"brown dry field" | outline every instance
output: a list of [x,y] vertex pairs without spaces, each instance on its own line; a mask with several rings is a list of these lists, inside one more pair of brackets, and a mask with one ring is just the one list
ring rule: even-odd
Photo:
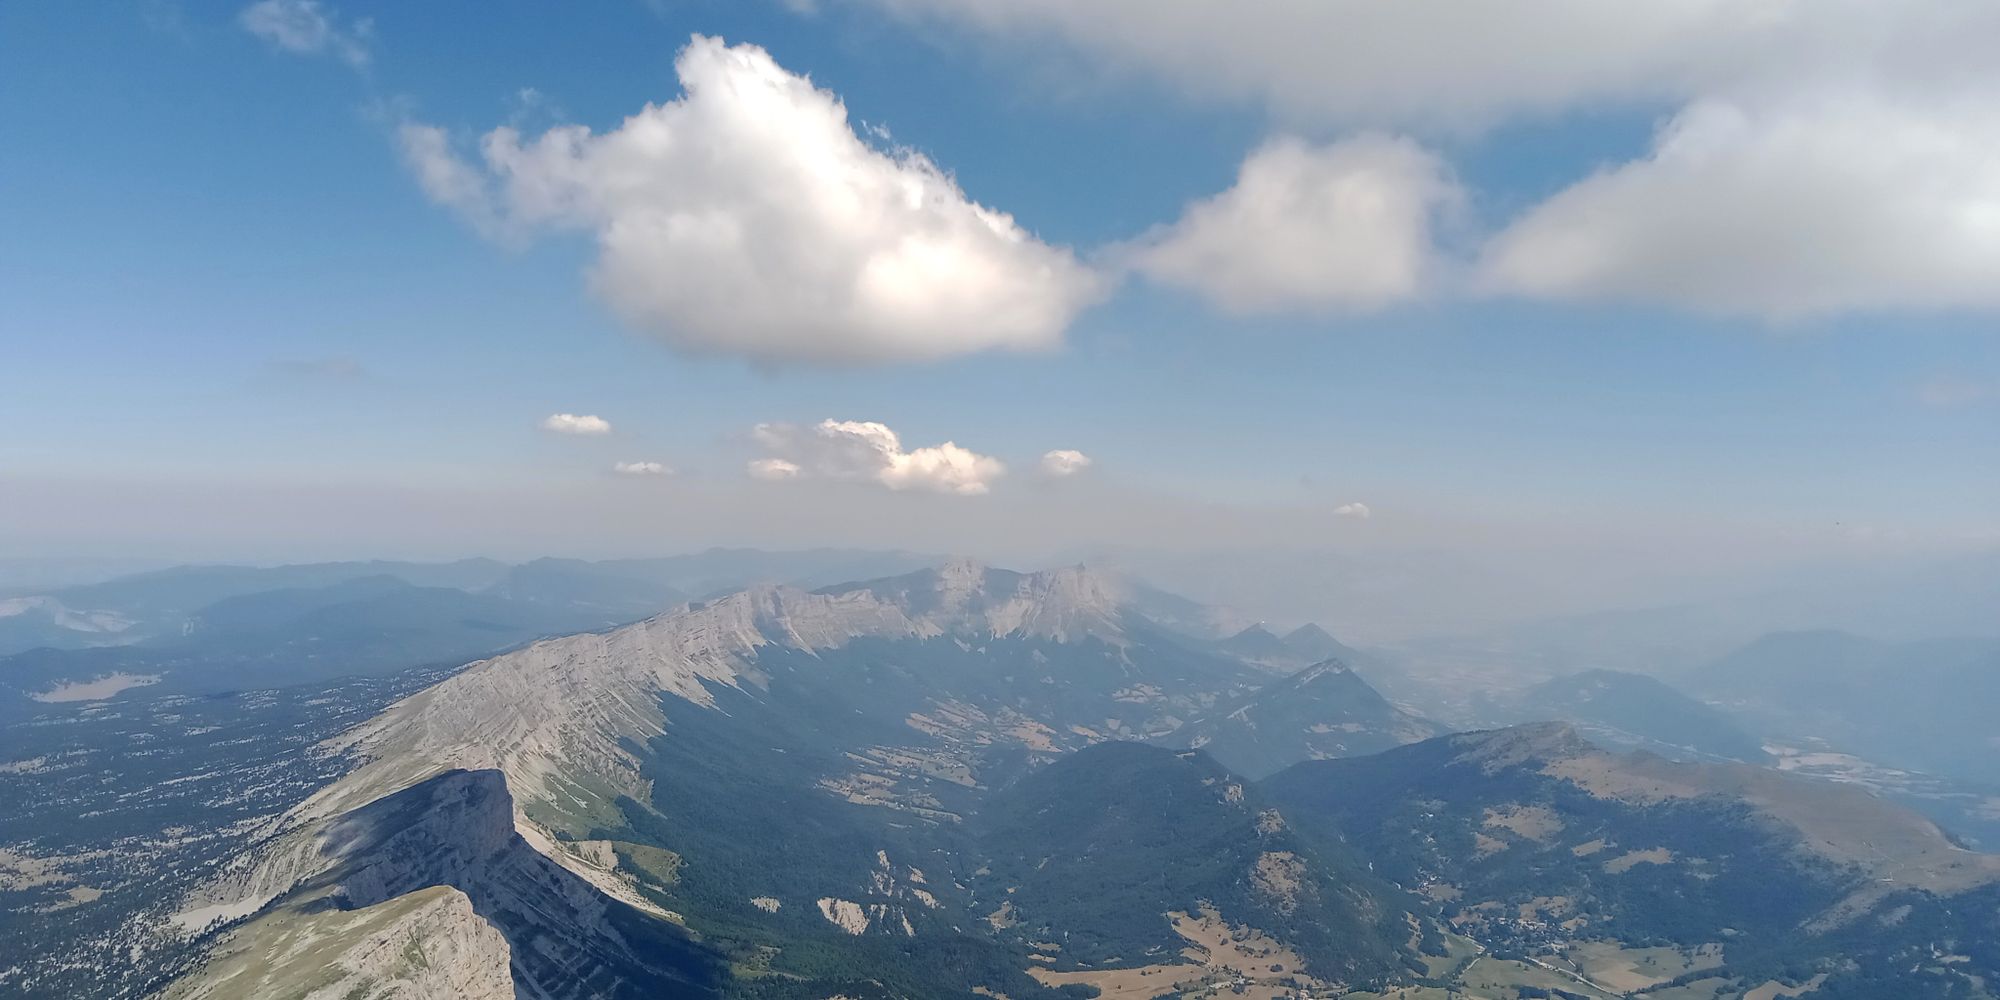
[[[1190,961],[1133,968],[1059,972],[1035,966],[1026,971],[1045,985],[1055,987],[1076,983],[1100,988],[1103,1000],[1147,1000],[1176,992],[1202,997],[1204,987],[1217,994],[1256,1000],[1281,1000],[1294,994],[1294,988],[1276,981],[1295,979],[1302,984],[1318,985],[1302,972],[1304,961],[1287,947],[1262,932],[1246,928],[1232,929],[1215,910],[1204,909],[1200,914],[1168,913],[1176,932],[1190,944],[1181,954]],[[1232,990],[1232,981],[1238,974],[1249,980],[1243,993]]]
[[1099,1000],[1147,1000],[1176,992],[1175,983],[1192,977],[1201,971],[1198,967],[1185,964],[1172,964],[1129,969],[1058,972],[1031,966],[1028,973],[1045,986],[1056,987],[1072,984],[1083,984],[1096,987],[1101,991]]

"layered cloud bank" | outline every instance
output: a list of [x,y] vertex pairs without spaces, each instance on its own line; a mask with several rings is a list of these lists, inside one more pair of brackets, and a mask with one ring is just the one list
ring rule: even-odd
[[1482,270],[1491,289],[1550,299],[1622,299],[1685,305],[1701,310],[1787,320],[1860,309],[2000,306],[2000,112],[1990,105],[1943,108],[1910,107],[1863,96],[1767,107],[1719,100],[1692,105],[1661,128],[1649,156],[1599,172],[1537,206],[1498,235],[1487,248]]
[[1768,0],[1668,0],[1639,4],[1607,4],[1591,0],[1535,0],[1499,5],[1440,0],[1244,0],[1224,6],[1180,0],[1012,0],[871,0],[875,5],[908,18],[954,25],[1007,42],[1025,59],[1047,60],[1066,49],[1079,67],[1146,77],[1200,100],[1257,103],[1292,121],[1320,126],[1462,131],[1570,111],[1680,103],[1718,94],[1813,90],[1859,81],[1874,87],[1933,89],[1966,86],[1969,74],[1991,80],[1990,40],[2000,35],[2000,7],[1963,0]]
[[[1021,60],[1042,60],[1150,80],[1200,101],[1259,104],[1292,126],[1319,130],[1390,129],[1431,136],[1458,135],[1575,112],[1626,114],[1660,108],[1665,121],[1646,155],[1595,172],[1500,225],[1485,247],[1464,261],[1473,286],[1439,285],[1445,269],[1426,267],[1428,203],[1440,200],[1436,159],[1417,150],[1336,165],[1333,152],[1280,142],[1250,155],[1236,188],[1193,206],[1138,265],[1149,277],[1194,289],[1234,312],[1362,306],[1408,298],[1420,291],[1637,302],[1784,322],[1857,310],[1995,308],[2000,298],[2000,68],[1988,51],[2000,31],[2000,5],[1937,0],[1889,4],[1860,0],[1680,0],[1624,5],[1568,0],[1469,6],[1449,0],[1247,0],[1227,7],[1147,0],[977,2],[973,0],[873,0],[905,18],[959,27],[1010,46]],[[1342,179],[1376,195],[1373,209],[1337,208]]]
[[[858,135],[838,97],[779,65],[761,48],[696,36],[675,62],[683,93],[601,133],[569,124],[532,136],[507,126],[484,133],[474,154],[437,125],[405,122],[398,137],[422,189],[493,239],[517,244],[558,229],[590,232],[599,248],[590,283],[627,323],[681,350],[774,364],[928,362],[979,352],[1049,350],[1121,272],[1193,293],[1229,313],[1338,313],[1378,309],[1425,297],[1501,295],[1551,301],[1621,301],[1785,322],[1856,311],[2000,308],[2000,72],[1984,42],[2000,35],[2000,6],[1952,1],[1781,0],[1766,4],[1692,0],[1614,7],[1587,0],[1540,0],[1488,11],[1443,1],[1247,0],[1230,8],[1139,0],[989,4],[960,0],[872,0],[900,17],[956,26],[1039,58],[1060,48],[1097,72],[1147,78],[1201,100],[1259,103],[1282,130],[1248,153],[1229,189],[1191,198],[1178,218],[1100,252],[1103,271],[1038,238],[1004,211],[977,203],[929,158]],[[1644,155],[1600,169],[1442,247],[1440,226],[1477,202],[1436,150],[1498,126],[1573,113],[1628,115],[1658,109],[1662,123]],[[310,0],[265,0],[244,11],[244,24],[279,47],[366,60],[366,23],[345,24]]]
[[1101,294],[1101,281],[1068,251],[1042,243],[1004,212],[975,203],[939,168],[917,152],[878,149],[855,134],[840,99],[781,67],[761,48],[696,37],[675,62],[685,94],[665,104],[650,105],[607,133],[566,125],[531,138],[504,126],[482,136],[478,163],[461,157],[438,127],[408,122],[399,132],[404,153],[428,195],[497,239],[524,240],[550,229],[588,229],[600,248],[591,279],[596,292],[631,325],[682,349],[773,362],[867,362],[929,360],[992,349],[1037,350],[1055,347],[1075,314]]

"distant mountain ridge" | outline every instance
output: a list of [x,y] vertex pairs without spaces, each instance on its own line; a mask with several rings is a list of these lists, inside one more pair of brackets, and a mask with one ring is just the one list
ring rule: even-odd
[[327,588],[367,578],[392,577],[414,586],[460,590],[610,617],[620,623],[644,617],[688,599],[733,591],[757,583],[790,583],[808,587],[906,572],[939,562],[937,557],[899,552],[830,549],[778,552],[744,549],[713,549],[683,556],[598,561],[541,559],[517,565],[483,558],[436,563],[397,561],[333,562],[277,566],[191,565],[143,572],[92,583],[0,598],[0,655],[41,647],[70,648],[128,644],[180,633],[188,617],[217,602],[270,591]]
[[1524,692],[1508,708],[1521,720],[1561,720],[1581,726],[1594,737],[1611,743],[1652,750],[1672,757],[1724,758],[1756,763],[1770,759],[1759,741],[1725,711],[1683,694],[1661,680],[1641,675],[1605,670],[1595,670],[1553,679]]
[[1975,638],[1904,641],[1879,640],[1831,630],[1768,634],[1690,673],[1683,683],[1773,733],[1794,740],[1809,739],[1889,765],[1932,771],[1986,784],[2000,771],[2000,723],[1996,723],[1994,707],[2000,705],[2000,639]]
[[1204,750],[1222,764],[1247,777],[1258,780],[1300,761],[1371,754],[1438,735],[1437,725],[1396,707],[1339,660],[1327,660],[1264,686],[1212,716],[1196,720],[1170,737],[1176,744]]
[[1356,655],[1356,651],[1340,641],[1316,623],[1306,623],[1281,636],[1284,645],[1312,664],[1334,659],[1350,660]]
[[445,587],[420,587],[390,575],[357,578],[326,586],[287,588],[229,597],[185,616],[178,631],[137,643],[81,649],[42,648],[0,657],[0,715],[31,711],[37,701],[99,700],[124,694],[211,694],[236,690],[278,687],[342,676],[379,674],[425,664],[460,663],[542,636],[570,633],[611,624],[601,615],[568,608],[553,608]]

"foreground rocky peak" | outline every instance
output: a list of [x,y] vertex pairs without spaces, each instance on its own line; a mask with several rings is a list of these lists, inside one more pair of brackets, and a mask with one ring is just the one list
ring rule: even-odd
[[[471,899],[454,887],[439,884],[372,906],[344,909],[335,906],[263,920],[238,928],[216,944],[210,963],[199,975],[174,983],[163,995],[163,1000],[256,1000],[263,997],[300,996],[307,1000],[392,996],[397,1000],[514,1000],[519,995],[510,970],[511,952],[506,936],[476,912]],[[301,983],[315,984],[311,993],[301,991]]]
[[640,918],[658,909],[621,901],[533,845],[518,830],[505,777],[495,771],[449,770],[319,824],[299,828],[269,845],[259,864],[224,877],[245,900],[182,914],[182,922],[205,925],[254,913],[219,943],[217,966],[184,983],[174,1000],[265,997],[335,973],[351,988],[311,997],[375,996],[366,987],[383,979],[400,983],[398,997],[492,997],[525,995],[554,1000],[636,1000],[670,984],[689,996],[708,996],[720,974],[711,955],[669,921]]

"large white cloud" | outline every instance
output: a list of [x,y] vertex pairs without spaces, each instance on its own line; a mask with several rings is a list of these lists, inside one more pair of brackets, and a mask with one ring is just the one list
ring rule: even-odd
[[366,19],[347,22],[315,0],[259,0],[240,11],[239,22],[244,28],[277,48],[303,55],[334,55],[358,70],[369,63],[372,38],[372,22]]
[[971,451],[948,441],[936,446],[905,450],[898,435],[882,423],[826,420],[810,427],[779,423],[759,424],[753,431],[753,439],[770,454],[749,464],[748,471],[753,477],[770,480],[810,477],[876,483],[894,490],[918,490],[960,495],[982,495],[1006,472],[1003,462]]
[[1660,0],[1618,4],[1595,0],[1519,0],[1509,3],[1466,3],[1461,0],[1243,0],[1226,4],[1194,0],[873,0],[878,5],[905,15],[946,20],[1018,42],[1012,56],[1033,60],[1064,49],[1083,56],[1078,65],[1143,74],[1200,97],[1256,101],[1294,118],[1343,124],[1446,126],[1477,125],[1583,107],[1685,99],[1723,89],[1858,75],[1917,81],[1984,66],[2000,23],[2000,5],[1971,0]]
[[1983,102],[1921,107],[1852,93],[1806,101],[1702,101],[1663,125],[1650,156],[1591,175],[1529,211],[1498,236],[1486,250],[1482,278],[1492,288],[1540,297],[1653,301],[1783,321],[1858,309],[2000,306],[2000,106]]
[[915,151],[883,152],[857,137],[838,98],[779,66],[763,49],[696,36],[675,61],[684,96],[645,108],[608,133],[564,125],[532,138],[503,126],[482,137],[480,164],[460,158],[437,128],[413,122],[400,131],[404,152],[426,193],[490,234],[525,239],[552,227],[593,231],[601,251],[591,276],[595,290],[629,323],[683,349],[769,361],[862,362],[933,359],[990,349],[1033,350],[1056,346],[1074,315],[1102,293],[1102,281],[1069,252],[1040,242],[1005,213],[973,202],[940,168]]
[[1233,188],[1189,206],[1179,221],[1148,236],[1132,249],[1131,265],[1157,282],[1190,288],[1233,312],[1375,308],[1414,296],[1436,267],[1431,228],[1439,209],[1457,201],[1460,193],[1440,160],[1407,139],[1367,135],[1320,147],[1289,137],[1273,140],[1246,157]]

